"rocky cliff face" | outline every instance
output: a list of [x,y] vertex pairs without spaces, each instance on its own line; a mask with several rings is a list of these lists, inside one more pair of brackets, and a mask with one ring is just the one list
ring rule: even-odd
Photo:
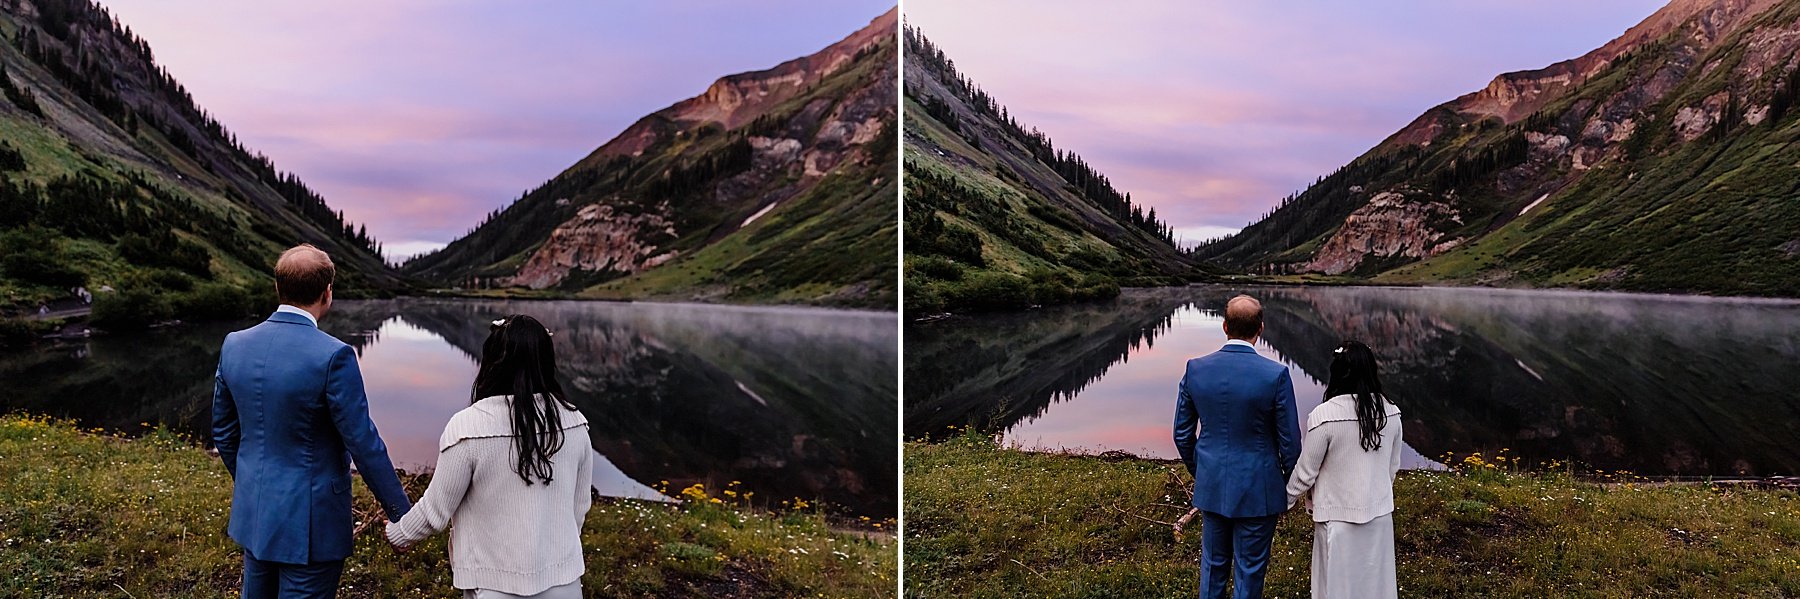
[[877,272],[875,257],[894,244],[890,186],[886,212],[879,218],[879,190],[892,184],[897,12],[888,12],[859,31],[817,53],[766,70],[723,77],[703,93],[645,117],[563,173],[441,252],[410,261],[405,270],[440,281],[495,277],[517,286],[621,297],[882,305],[891,303],[891,275]]
[[672,225],[663,213],[619,214],[611,205],[595,204],[583,207],[574,218],[558,226],[541,248],[532,255],[511,281],[512,285],[541,289],[552,287],[562,282],[572,270],[581,270],[624,275],[660,265],[677,256],[675,251],[658,253],[659,249],[651,240],[659,230],[662,237],[673,238],[675,233]]
[[1352,213],[1342,226],[1302,269],[1308,271],[1335,275],[1353,271],[1367,258],[1420,258],[1436,255],[1457,246],[1461,239],[1445,239],[1447,235],[1443,230],[1462,224],[1460,216],[1455,208],[1444,202],[1425,198],[1410,199],[1400,192],[1389,191],[1376,194],[1366,205]]
[[701,95],[681,101],[636,123],[596,151],[601,156],[638,155],[670,134],[659,125],[665,120],[681,123],[716,123],[727,129],[739,128],[804,92],[807,87],[833,75],[854,63],[859,53],[894,37],[898,21],[897,11],[891,11],[874,20],[866,27],[814,54],[788,61],[768,70],[726,76],[716,81]]
[[1617,38],[1583,56],[1557,63],[1541,69],[1507,73],[1496,76],[1486,87],[1446,103],[1439,110],[1429,111],[1390,138],[1388,143],[1426,144],[1445,128],[1443,117],[1450,113],[1472,118],[1496,117],[1507,123],[1513,123],[1566,95],[1572,90],[1613,65],[1615,61],[1647,44],[1657,41],[1681,30],[1679,34],[1703,48],[1716,42],[1725,33],[1741,25],[1775,4],[1777,0],[1675,0]]

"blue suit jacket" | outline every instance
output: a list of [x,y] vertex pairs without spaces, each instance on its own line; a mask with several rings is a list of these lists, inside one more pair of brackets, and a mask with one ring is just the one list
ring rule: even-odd
[[1251,347],[1229,344],[1216,353],[1190,360],[1179,386],[1173,438],[1181,457],[1196,480],[1192,506],[1233,519],[1277,515],[1287,508],[1286,482],[1300,455],[1300,434],[1293,390],[1288,368],[1262,357]]
[[315,327],[305,316],[278,311],[263,323],[226,336],[216,376],[213,409],[213,440],[234,483],[228,533],[257,560],[295,564],[342,560],[353,548],[349,463],[351,457],[390,520],[398,520],[411,507],[369,413],[362,379],[353,348]]

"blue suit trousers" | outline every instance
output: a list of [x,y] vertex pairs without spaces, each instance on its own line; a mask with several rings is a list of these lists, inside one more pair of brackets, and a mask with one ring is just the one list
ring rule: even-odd
[[1238,518],[1230,518],[1211,512],[1202,511],[1202,561],[1200,587],[1198,595],[1199,599],[1226,599],[1227,583],[1235,577],[1235,590],[1231,596],[1235,599],[1254,599],[1262,597],[1272,541],[1279,515]]
[[335,599],[345,560],[297,564],[288,564],[258,560],[246,550],[244,556],[242,598],[247,599]]

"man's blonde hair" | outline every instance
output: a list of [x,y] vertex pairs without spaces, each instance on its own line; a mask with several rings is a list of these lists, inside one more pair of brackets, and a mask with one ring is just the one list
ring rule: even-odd
[[309,306],[321,302],[335,280],[335,266],[328,254],[312,245],[304,243],[282,252],[276,263],[274,275],[278,298],[281,303],[299,306]]
[[1263,326],[1263,311],[1259,300],[1247,295],[1239,295],[1228,300],[1224,313],[1225,330],[1229,338],[1247,340],[1259,335]]

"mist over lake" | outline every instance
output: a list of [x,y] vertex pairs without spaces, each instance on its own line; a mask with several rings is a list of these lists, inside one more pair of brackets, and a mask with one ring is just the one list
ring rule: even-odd
[[1190,288],[1128,290],[1116,301],[907,324],[905,421],[907,438],[942,438],[952,426],[972,425],[1028,448],[1126,451],[1151,457],[1176,458],[1170,435],[1175,391],[1185,360],[1217,350],[1225,340],[1220,328],[1225,300],[1246,292],[1264,301],[1266,330],[1257,350],[1292,369],[1300,417],[1321,401],[1332,349],[1345,338],[1368,342],[1381,359],[1383,385],[1405,414],[1406,466],[1427,467],[1446,454],[1509,452],[1530,464],[1563,460],[1585,469],[1624,470],[1647,476],[1773,475],[1800,472],[1800,451],[1791,440],[1800,418],[1800,303],[1778,300],[1453,288],[1195,286]]

